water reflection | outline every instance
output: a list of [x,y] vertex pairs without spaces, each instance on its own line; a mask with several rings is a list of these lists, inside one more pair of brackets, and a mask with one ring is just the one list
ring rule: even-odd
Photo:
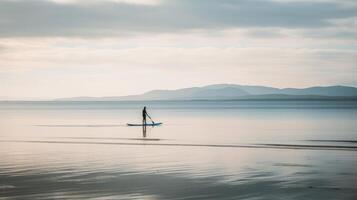
[[143,138],[146,138],[146,128],[147,128],[145,123],[142,127]]
[[356,160],[357,144],[356,131],[357,109],[345,109],[345,104],[336,107],[340,109],[320,109],[324,104],[304,107],[303,102],[298,105],[291,103],[267,103],[261,102],[257,105],[250,102],[237,103],[233,102],[206,103],[198,102],[171,105],[160,102],[153,111],[160,120],[165,120],[165,125],[158,127],[126,127],[125,123],[140,120],[136,113],[140,103],[127,105],[113,102],[109,103],[97,103],[92,103],[56,105],[35,103],[35,106],[23,105],[18,109],[13,108],[0,110],[0,199],[177,199],[356,199],[357,183]]
[[122,142],[100,141],[100,139],[96,138],[89,138],[94,140],[92,141],[81,141],[75,140],[71,141],[49,140],[0,140],[0,143],[20,143],[57,144],[72,144],[76,145],[80,144],[87,145],[106,145],[129,146],[157,146],[180,147],[200,147],[223,148],[241,148],[264,149],[274,149],[297,150],[320,150],[324,151],[328,150],[335,151],[357,151],[357,146],[353,146],[325,145],[304,145],[282,144],[206,144],[184,143],[179,143],[175,142],[171,143],[151,143],[152,142],[160,141],[160,139],[152,138],[154,139],[146,138],[129,138],[124,140],[131,140],[150,141],[150,143],[146,143]]
[[[0,146],[2,158],[0,165],[0,197],[12,197],[16,199],[40,199],[52,198],[75,199],[101,198],[108,199],[306,199],[354,199],[357,179],[354,167],[357,163],[354,159],[355,153],[349,152],[339,152],[280,150],[252,149],[212,148],[193,148],[150,146],[128,146],[88,145],[38,144],[5,143]],[[339,158],[336,163],[334,158]]]

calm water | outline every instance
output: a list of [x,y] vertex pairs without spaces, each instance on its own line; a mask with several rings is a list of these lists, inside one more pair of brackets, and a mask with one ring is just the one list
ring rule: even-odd
[[[349,101],[237,101],[197,101],[177,102],[0,102],[0,199],[204,199],[357,199],[357,102]],[[144,132],[141,127],[127,127],[125,123],[137,123],[141,121],[141,109],[144,105],[148,106],[148,111],[156,121],[165,123],[159,127],[150,127]]]

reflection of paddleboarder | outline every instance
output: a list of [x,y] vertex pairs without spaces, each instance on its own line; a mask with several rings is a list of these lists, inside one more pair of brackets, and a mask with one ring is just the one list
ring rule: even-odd
[[154,125],[154,122],[148,114],[146,110],[146,106],[144,106],[142,113],[143,121],[143,125],[144,125],[148,124],[146,122],[146,116],[148,116]]
[[143,138],[146,138],[146,125],[143,125],[142,128],[143,134]]

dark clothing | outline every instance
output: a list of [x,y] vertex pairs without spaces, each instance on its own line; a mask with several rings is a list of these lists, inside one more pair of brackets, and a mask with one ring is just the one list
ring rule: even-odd
[[147,113],[145,109],[142,111],[142,115],[143,119],[147,119],[146,118]]
[[143,122],[143,124],[146,124],[146,118],[147,114],[146,109],[145,107],[142,112]]

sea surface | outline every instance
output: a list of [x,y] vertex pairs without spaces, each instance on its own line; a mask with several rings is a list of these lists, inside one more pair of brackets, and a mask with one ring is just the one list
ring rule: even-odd
[[[270,199],[310,199],[340,199],[353,200],[357,199],[357,101],[262,101],[242,101],[153,101],[121,102],[0,102],[0,199],[247,199],[251,200]],[[163,126],[153,127],[128,127],[125,123],[141,123],[141,108],[145,105],[154,122],[162,122]]]

